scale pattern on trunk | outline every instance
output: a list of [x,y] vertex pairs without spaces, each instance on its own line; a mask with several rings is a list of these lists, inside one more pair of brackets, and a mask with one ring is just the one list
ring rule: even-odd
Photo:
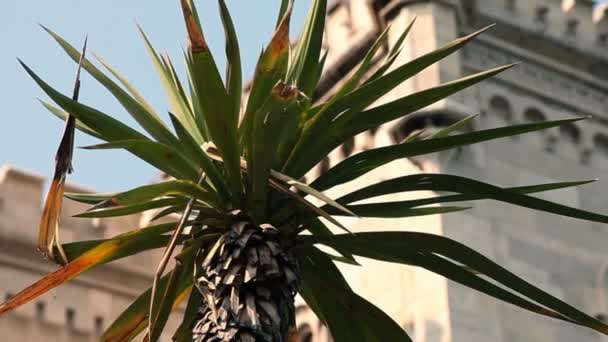
[[268,225],[257,226],[247,221],[242,221],[232,225],[209,252],[202,264],[201,272],[196,280],[197,287],[205,300],[194,323],[193,336],[194,342],[217,342],[221,341],[250,342],[285,342],[289,327],[295,323],[295,313],[294,298],[300,285],[299,272],[295,260],[285,248],[276,229]]

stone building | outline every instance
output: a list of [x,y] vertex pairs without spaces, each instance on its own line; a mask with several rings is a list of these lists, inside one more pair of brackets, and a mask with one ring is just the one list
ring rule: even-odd
[[[605,214],[608,204],[608,123],[608,11],[583,0],[342,0],[331,3],[325,45],[330,51],[318,99],[328,98],[345,80],[379,34],[390,24],[389,43],[374,59],[379,62],[407,24],[417,17],[417,22],[406,41],[398,65],[494,22],[498,24],[458,53],[420,73],[382,99],[381,103],[489,68],[521,60],[523,64],[476,87],[435,104],[407,118],[360,135],[335,151],[318,168],[317,172],[361,150],[397,142],[416,131],[440,128],[473,113],[481,114],[467,130],[592,114],[593,118],[574,125],[394,163],[356,180],[360,184],[418,172],[439,172],[462,175],[508,186],[578,179],[603,178],[593,185],[545,193],[540,197]],[[355,230],[417,230],[439,234],[464,242],[550,293],[594,315],[608,315],[608,227],[490,202],[480,202],[467,212],[408,220],[368,220],[345,222]],[[356,291],[388,312],[418,342],[511,342],[564,341],[600,342],[607,340],[591,331],[533,315],[418,269],[363,260],[371,268],[341,267]],[[148,283],[157,258],[137,257],[128,263],[114,263],[86,274],[0,320],[1,340],[91,341]],[[41,210],[43,178],[5,166],[0,171],[0,299],[8,297],[54,268],[34,254],[38,220]],[[64,239],[103,238],[140,225],[141,217],[72,221],[68,216],[84,208],[68,200],[65,210]],[[328,331],[303,304],[298,310],[301,342],[329,342]],[[413,195],[390,196],[393,201]],[[332,193],[348,192],[349,185]]]
[[[160,258],[158,254],[133,256],[126,262],[120,261],[94,269],[7,315],[0,318],[0,341],[33,341],[88,342],[97,341],[100,333],[145,289],[150,286],[151,274]],[[36,253],[37,229],[42,210],[43,187],[44,179],[40,176],[10,167],[0,167],[0,300],[3,301],[57,268]],[[73,219],[72,215],[83,212],[87,206],[66,199],[62,216],[62,238],[67,241],[111,238],[129,229],[141,227],[145,217],[134,216],[106,219]],[[172,320],[162,341],[169,341],[178,321]],[[67,185],[66,192],[86,192],[90,190]]]
[[[388,124],[375,131],[362,134],[333,152],[318,168],[326,168],[346,157],[362,150],[402,141],[408,135],[420,130],[434,130],[475,113],[481,114],[468,129],[479,129],[551,119],[591,115],[593,119],[547,131],[478,145],[407,161],[398,161],[356,181],[361,184],[415,172],[439,172],[466,176],[505,186],[510,186],[567,180],[600,178],[600,182],[588,186],[544,193],[540,197],[584,209],[606,213],[608,206],[608,179],[604,179],[608,166],[608,9],[583,0],[336,0],[329,10],[325,46],[329,51],[326,77],[322,80],[319,98],[328,98],[345,81],[376,38],[390,24],[389,44],[375,59],[382,62],[391,44],[416,16],[417,21],[405,43],[399,65],[492,23],[497,25],[468,45],[459,53],[425,70],[396,89],[380,102],[384,102],[483,70],[519,61],[521,65],[466,91],[439,102],[405,119]],[[465,243],[554,295],[592,314],[605,315],[608,310],[608,226],[521,209],[501,203],[480,202],[470,211],[414,220],[362,220],[347,226],[360,230],[414,229],[441,234]],[[530,314],[422,270],[383,263],[366,262],[374,268],[342,267],[357,292],[384,309],[418,342],[505,341],[529,342],[544,341],[606,341],[605,337],[593,332]],[[303,341],[328,341],[327,331],[306,308],[301,306]],[[335,192],[348,192],[348,186]]]

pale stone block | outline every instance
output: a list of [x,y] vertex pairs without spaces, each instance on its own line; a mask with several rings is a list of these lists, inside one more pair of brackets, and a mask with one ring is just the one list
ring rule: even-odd
[[5,227],[0,234],[5,234],[13,239],[18,239],[22,241],[31,241],[37,238],[39,220],[41,213],[41,204],[43,179],[41,176],[15,169],[9,166],[3,166],[0,170],[0,197],[1,201],[0,210],[0,227]]
[[445,236],[465,244],[491,259],[495,259],[495,244],[494,240],[495,232],[493,229],[491,221],[480,218],[468,213],[454,213],[443,216],[442,223],[444,227],[444,232]]
[[132,215],[130,216],[117,217],[109,218],[104,218],[100,219],[100,224],[103,228],[106,235],[106,238],[110,238],[128,231],[131,230],[140,228],[140,218],[136,215]]

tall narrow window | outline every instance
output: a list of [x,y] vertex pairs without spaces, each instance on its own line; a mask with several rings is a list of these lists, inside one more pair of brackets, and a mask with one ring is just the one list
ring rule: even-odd
[[104,330],[104,318],[101,316],[96,316],[94,320],[95,332],[98,336],[102,334]]
[[549,9],[547,6],[541,6],[536,8],[535,18],[538,23],[543,25],[547,24]]
[[579,24],[579,21],[576,19],[570,19],[567,21],[566,30],[566,34],[570,36],[572,36],[576,35]]
[[595,149],[605,157],[608,157],[608,136],[600,133],[600,134],[595,135],[593,140],[594,140]]
[[66,322],[66,326],[69,330],[73,330],[75,326],[75,310],[72,308],[67,308],[65,314]]
[[608,33],[603,33],[599,34],[597,39],[598,43],[601,47],[605,47],[608,46]]
[[506,0],[505,3],[505,8],[510,11],[515,11],[516,9],[516,0]]
[[40,301],[36,303],[36,318],[39,320],[44,320],[45,316],[45,303]]

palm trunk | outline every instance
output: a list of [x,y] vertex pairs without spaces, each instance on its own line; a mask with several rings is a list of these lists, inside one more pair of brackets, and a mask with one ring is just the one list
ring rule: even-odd
[[232,341],[239,342],[288,342],[288,330],[295,323],[295,308],[294,299],[300,283],[298,268],[295,260],[286,249],[276,229],[270,226],[259,227],[244,218],[229,227],[227,231],[210,250],[209,257],[202,262],[201,272],[197,275],[196,284],[204,299],[204,304],[200,309],[193,328],[193,341],[198,342]]

